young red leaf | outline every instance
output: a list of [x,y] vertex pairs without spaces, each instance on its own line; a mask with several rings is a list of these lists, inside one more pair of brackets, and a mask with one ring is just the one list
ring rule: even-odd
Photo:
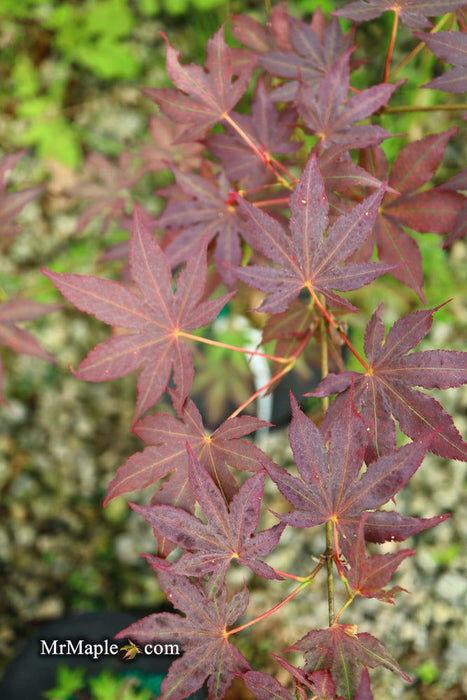
[[167,54],[166,65],[168,74],[177,89],[171,88],[153,89],[149,88],[144,90],[145,94],[160,106],[165,115],[177,122],[184,124],[185,128],[177,140],[193,140],[201,136],[212,126],[226,117],[240,99],[248,86],[254,64],[254,57],[248,52],[238,49],[232,49],[225,44],[223,26],[207,43],[206,71],[196,64],[182,65],[179,61],[179,53],[167,41]]
[[[192,490],[195,494],[205,517],[206,523],[182,509],[166,505],[139,506],[132,504],[132,508],[147,520],[159,536],[163,536],[187,551],[182,557],[170,566],[170,570],[180,575],[201,577],[214,571],[216,578],[223,579],[233,559],[248,567],[265,579],[282,579],[270,566],[261,561],[276,545],[285,526],[281,523],[254,535],[258,522],[265,475],[262,471],[247,479],[227,507],[224,495],[207,471],[201,466],[187,445],[189,456],[189,478]],[[155,556],[145,555],[147,560],[158,569],[165,564]]]
[[180,644],[184,652],[182,657],[175,660],[161,686],[161,696],[166,700],[183,700],[201,687],[206,679],[210,699],[221,700],[236,675],[245,673],[251,670],[245,658],[229,641],[225,631],[244,613],[248,603],[248,590],[243,588],[228,601],[226,586],[218,587],[214,593],[210,590],[210,582],[194,584],[186,577],[158,571],[159,583],[173,605],[184,613],[185,617],[170,613],[156,613],[141,619],[118,633],[115,638],[133,637],[141,644],[167,642]]
[[158,490],[150,502],[177,505],[192,512],[195,498],[188,479],[188,458],[185,444],[189,444],[199,462],[204,466],[217,484],[222,486],[223,493],[230,500],[238,489],[238,485],[228,466],[239,470],[256,472],[260,467],[258,458],[267,456],[253,443],[240,438],[270,424],[251,416],[243,416],[227,419],[210,434],[206,432],[201,415],[193,401],[188,399],[184,405],[180,420],[170,414],[160,412],[147,416],[136,423],[132,431],[152,446],[131,456],[119,469],[107,489],[104,505],[119,495],[147,487],[170,473],[171,477]]
[[364,286],[392,268],[378,263],[348,264],[340,266],[363,242],[370,232],[384,193],[384,187],[366,199],[349,212],[336,220],[325,235],[328,219],[328,202],[324,190],[324,184],[316,162],[316,157],[311,155],[291,199],[291,240],[277,221],[251,204],[239,198],[239,205],[247,220],[244,236],[252,247],[277,264],[279,268],[254,265],[238,269],[238,277],[248,284],[270,294],[258,310],[276,313],[286,310],[292,301],[299,296],[302,289],[307,289],[324,295],[331,306],[338,306],[348,309],[355,309],[352,305],[331,290],[346,291]]
[[44,274],[54,283],[62,294],[78,308],[113,326],[127,328],[134,332],[119,335],[97,346],[80,364],[76,372],[76,377],[89,381],[103,381],[127,375],[144,366],[138,378],[138,396],[135,419],[157,402],[166,389],[172,373],[176,388],[174,395],[177,410],[180,411],[190,389],[193,377],[193,365],[189,350],[179,335],[180,330],[190,331],[212,322],[232,294],[202,302],[207,269],[205,245],[200,248],[176,279],[176,289],[174,293],[171,271],[167,258],[138,215],[135,211],[133,231],[130,244],[130,268],[132,278],[142,296],[138,296],[121,283],[85,275],[63,274],[45,270]]
[[325,396],[335,393],[340,394],[330,406],[324,419],[323,430],[327,431],[335,419],[339,420],[341,412],[348,399],[352,383],[354,387],[353,401],[362,414],[370,441],[365,461],[372,461],[379,456],[391,452],[395,446],[395,428],[393,417],[397,419],[402,430],[414,440],[418,440],[429,431],[433,431],[433,437],[428,449],[436,454],[451,459],[465,460],[467,453],[467,447],[458,432],[452,419],[435,399],[410,387],[414,385],[430,389],[462,386],[467,380],[466,353],[455,351],[426,351],[409,353],[430,330],[435,309],[416,311],[398,320],[385,337],[385,329],[381,316],[382,304],[375,312],[366,329],[365,342],[368,370],[362,373],[346,371],[339,375],[329,374],[310,395]]
[[356,626],[335,624],[324,630],[311,631],[300,640],[292,645],[288,650],[293,651],[299,650],[304,651],[306,660],[305,671],[309,672],[321,669],[328,670],[331,674],[339,693],[348,700],[352,700],[359,687],[362,673],[362,667],[374,668],[378,666],[382,666],[398,674],[407,681],[411,683],[411,678],[404,673],[397,662],[390,656],[381,642],[373,636],[367,633],[356,633]]

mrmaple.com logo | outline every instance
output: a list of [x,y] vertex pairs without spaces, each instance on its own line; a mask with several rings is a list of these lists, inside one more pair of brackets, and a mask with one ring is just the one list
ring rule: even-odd
[[113,642],[109,639],[105,639],[99,642],[90,642],[83,639],[47,640],[41,639],[39,642],[39,654],[42,656],[88,656],[95,660],[103,656],[114,656],[122,652],[123,654],[123,659],[132,659],[139,654],[162,656],[172,656],[181,654],[178,644],[166,643],[148,643],[140,647],[130,640],[128,644],[120,647],[117,643]]

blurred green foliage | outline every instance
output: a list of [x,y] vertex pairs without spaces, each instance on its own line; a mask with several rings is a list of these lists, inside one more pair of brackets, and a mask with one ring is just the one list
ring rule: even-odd
[[[74,700],[74,698],[89,697],[89,700],[108,700],[112,698],[116,700],[150,700],[156,696],[152,693],[159,693],[162,676],[157,676],[152,688],[142,687],[137,673],[131,675],[121,674],[114,674],[106,669],[86,682],[85,669],[80,667],[70,668],[65,665],[59,665],[57,669],[56,682],[53,688],[43,693],[43,697],[50,700]],[[83,692],[89,685],[89,690],[84,697]]]
[[[2,50],[0,69],[0,110],[15,118],[11,147],[33,146],[39,159],[54,159],[75,170],[81,165],[83,136],[80,126],[70,116],[75,104],[77,78],[78,74],[81,92],[95,85],[96,81],[135,81],[144,74],[148,61],[135,34],[148,20],[159,18],[160,22],[171,21],[189,11],[196,44],[204,44],[208,37],[202,30],[203,21],[198,21],[200,13],[227,6],[226,0],[83,0],[64,2],[60,0],[3,0],[0,4],[0,46]],[[153,59],[163,65],[163,51],[159,51]],[[78,102],[86,98],[84,94],[78,94]],[[225,13],[219,17],[215,15],[216,22],[222,20]],[[89,84],[82,80],[88,73]]]

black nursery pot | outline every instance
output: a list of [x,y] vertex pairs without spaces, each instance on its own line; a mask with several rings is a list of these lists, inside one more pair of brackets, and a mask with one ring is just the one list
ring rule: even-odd
[[[29,639],[21,652],[9,665],[0,684],[0,700],[44,700],[43,692],[49,690],[55,686],[58,665],[65,665],[70,668],[83,667],[87,676],[95,676],[105,670],[118,674],[134,671],[144,686],[144,678],[153,679],[157,675],[164,678],[167,674],[170,665],[176,656],[153,655],[137,654],[133,660],[123,660],[123,653],[100,655],[95,659],[90,655],[55,655],[51,653],[40,654],[42,650],[51,651],[54,639],[61,643],[72,640],[74,644],[83,639],[82,649],[87,644],[109,646],[118,642],[113,638],[115,634],[140,618],[127,613],[101,611],[69,615],[44,625]],[[207,696],[203,688],[189,696],[189,700],[205,700]],[[119,649],[129,642],[125,640],[118,640]],[[40,640],[45,640],[46,645]]]

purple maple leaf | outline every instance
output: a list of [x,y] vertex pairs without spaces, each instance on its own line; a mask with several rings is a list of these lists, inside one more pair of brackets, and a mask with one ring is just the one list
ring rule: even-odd
[[462,93],[467,91],[467,34],[457,31],[443,31],[435,34],[430,34],[418,32],[414,32],[421,41],[425,42],[431,51],[436,55],[448,63],[452,64],[455,67],[422,86],[424,88],[430,88],[442,90],[451,93]]
[[[242,252],[240,238],[244,228],[244,222],[232,197],[232,187],[222,171],[217,182],[195,174],[184,173],[172,168],[179,190],[174,202],[168,204],[158,221],[159,226],[178,231],[166,248],[166,253],[173,267],[193,256],[207,236],[209,241],[216,237],[214,257],[219,272],[225,283],[231,288],[235,280],[234,268],[240,264]],[[186,200],[180,200],[179,191],[186,195]]]
[[291,213],[290,227],[292,235],[291,239],[276,220],[245,200],[239,198],[239,206],[246,219],[246,227],[244,236],[252,247],[280,267],[251,265],[237,270],[238,277],[251,286],[270,294],[258,310],[276,313],[286,310],[303,289],[323,294],[331,306],[338,306],[352,311],[355,307],[331,290],[348,291],[365,285],[393,267],[376,263],[362,263],[341,265],[364,241],[370,232],[384,193],[384,186],[333,223],[325,237],[328,221],[328,202],[324,189],[324,183],[316,162],[316,156],[311,155],[290,201]]
[[389,590],[383,589],[389,582],[394,572],[405,558],[415,554],[415,550],[405,549],[395,553],[380,554],[367,557],[365,547],[366,529],[365,525],[369,514],[365,513],[360,520],[355,538],[350,547],[346,557],[348,568],[344,568],[344,575],[350,587],[354,593],[363,597],[373,597],[393,604],[393,594],[405,590],[397,585]]
[[370,170],[372,174],[381,179],[388,179],[388,188],[377,216],[372,234],[367,243],[365,254],[369,256],[376,242],[380,261],[397,266],[391,274],[397,279],[415,290],[423,302],[424,298],[422,290],[423,280],[422,259],[417,242],[406,232],[405,226],[423,233],[445,234],[451,232],[466,198],[456,192],[434,188],[420,190],[432,179],[442,160],[447,142],[458,129],[452,128],[445,132],[430,135],[410,143],[399,152],[388,178],[388,165],[386,157],[382,149],[378,146],[363,154],[361,164]]
[[126,229],[131,216],[134,204],[131,190],[141,178],[144,172],[144,168],[140,166],[135,166],[135,161],[129,151],[124,151],[120,154],[117,165],[100,153],[92,153],[87,156],[81,181],[67,192],[71,195],[83,201],[89,200],[90,204],[79,218],[76,231],[83,231],[91,221],[97,218],[102,221],[102,232],[106,232],[112,222]]
[[151,502],[177,505],[191,511],[196,498],[190,486],[188,476],[188,457],[185,445],[189,444],[196,457],[223,491],[226,497],[230,499],[238,489],[238,485],[230,470],[229,464],[236,469],[254,472],[260,468],[259,457],[266,457],[262,451],[252,443],[240,438],[270,424],[251,416],[241,416],[227,419],[210,434],[206,432],[201,415],[193,402],[188,398],[184,405],[180,420],[170,414],[160,412],[147,416],[136,423],[132,430],[150,445],[141,453],[134,454],[119,468],[115,477],[109,484],[104,502],[104,506],[117,496],[138,489],[145,488],[172,472],[171,477],[158,489]]
[[144,225],[136,210],[130,246],[130,271],[140,295],[136,294],[122,283],[86,275],[64,274],[43,270],[45,274],[66,298],[78,308],[113,326],[128,329],[133,332],[120,334],[94,348],[80,364],[75,374],[80,379],[98,382],[125,376],[144,366],[138,377],[138,396],[135,414],[135,419],[157,402],[167,387],[173,371],[176,390],[174,394],[177,411],[180,411],[190,389],[194,371],[190,352],[180,335],[181,330],[190,331],[205,325],[212,321],[232,295],[227,295],[202,302],[206,277],[206,245],[200,248],[176,279],[176,291],[174,291],[171,270],[166,256]]
[[297,105],[298,111],[308,129],[318,136],[322,145],[327,146],[332,143],[336,143],[347,148],[365,147],[377,144],[393,134],[378,125],[355,123],[367,118],[387,103],[399,84],[383,84],[371,86],[348,98],[350,82],[350,50],[340,58],[335,65],[326,74],[326,78],[321,82],[318,91],[305,84],[301,85],[297,95]]
[[149,127],[152,138],[151,142],[143,144],[138,154],[142,161],[144,170],[157,171],[166,169],[169,163],[182,171],[187,172],[198,169],[201,165],[203,149],[203,145],[197,141],[178,143],[177,138],[183,130],[183,126],[174,122],[162,114],[151,115]]
[[200,577],[211,573],[222,580],[231,564],[232,560],[236,560],[264,578],[282,579],[269,565],[259,559],[270,553],[277,544],[285,525],[281,523],[254,535],[258,523],[265,476],[264,470],[247,479],[232,499],[227,507],[221,485],[217,485],[207,471],[196,459],[188,445],[189,457],[188,473],[191,487],[206,519],[205,523],[183,509],[166,505],[142,506],[131,504],[132,508],[148,521],[158,535],[163,536],[186,551],[174,564],[148,554],[144,557],[158,570],[165,567],[177,574]]
[[201,687],[206,679],[210,698],[214,700],[221,700],[235,676],[251,670],[245,658],[229,641],[226,631],[245,612],[248,602],[248,589],[243,589],[236,593],[228,601],[226,585],[212,587],[210,580],[204,583],[191,583],[188,577],[158,571],[159,582],[168,599],[178,609],[184,613],[185,617],[170,613],[155,613],[141,619],[118,633],[115,638],[135,638],[140,644],[163,641],[180,644],[184,652],[182,657],[175,660],[161,686],[162,697],[166,700],[183,700]]
[[378,17],[385,11],[396,11],[401,21],[413,29],[421,29],[431,27],[432,23],[427,18],[432,17],[458,9],[465,5],[465,0],[357,0],[348,4],[343,8],[333,13],[337,16],[353,20],[357,22],[367,21]]
[[336,686],[338,692],[346,698],[356,697],[356,691],[361,692],[362,667],[374,668],[378,666],[382,666],[396,673],[410,683],[411,679],[402,670],[397,662],[389,654],[381,642],[371,634],[365,633],[357,633],[355,625],[343,624],[334,624],[327,629],[311,631],[300,640],[293,644],[287,651],[303,651],[306,659],[305,672],[310,672],[323,669],[329,671]]
[[[341,535],[340,543],[346,553],[355,536],[362,513],[368,510],[375,510],[390,500],[404,486],[421,464],[432,435],[419,442],[411,443],[372,463],[364,474],[360,474],[364,459],[367,439],[364,421],[350,403],[340,414],[338,419],[332,423],[328,440],[300,409],[295,399],[291,395],[292,417],[289,439],[300,476],[296,477],[273,463],[263,465],[284,496],[296,509],[279,517],[284,522],[295,527],[306,528],[332,521]],[[387,539],[396,539],[392,532]],[[329,441],[329,450],[325,445]]]
[[435,309],[416,311],[396,321],[385,338],[385,328],[381,318],[382,304],[373,315],[366,329],[364,344],[368,367],[365,372],[345,371],[338,374],[329,374],[311,395],[323,397],[334,393],[339,394],[326,413],[323,425],[325,431],[339,416],[351,394],[357,407],[362,413],[370,441],[365,460],[370,462],[379,456],[391,453],[395,447],[395,424],[392,416],[398,420],[401,429],[415,441],[430,431],[435,431],[428,450],[446,458],[465,460],[467,453],[467,447],[458,432],[452,419],[435,399],[410,387],[415,385],[429,389],[463,386],[467,379],[466,353],[455,351],[421,351],[409,353],[430,330]]
[[177,140],[193,140],[203,135],[212,126],[226,117],[240,99],[248,86],[255,61],[253,55],[242,49],[233,49],[227,46],[224,40],[223,26],[207,43],[206,72],[202,67],[195,64],[183,65],[179,62],[179,53],[167,41],[167,53],[166,66],[168,74],[176,88],[145,89],[144,93],[159,105],[164,114],[178,123],[184,124],[185,128]]
[[262,53],[259,57],[258,61],[260,65],[273,75],[290,79],[286,84],[271,91],[272,99],[279,101],[291,101],[295,98],[297,90],[300,84],[304,84],[316,90],[332,68],[343,53],[347,52],[351,47],[353,39],[353,33],[343,35],[338,21],[334,18],[321,34],[313,26],[289,16],[291,51],[274,51]]

